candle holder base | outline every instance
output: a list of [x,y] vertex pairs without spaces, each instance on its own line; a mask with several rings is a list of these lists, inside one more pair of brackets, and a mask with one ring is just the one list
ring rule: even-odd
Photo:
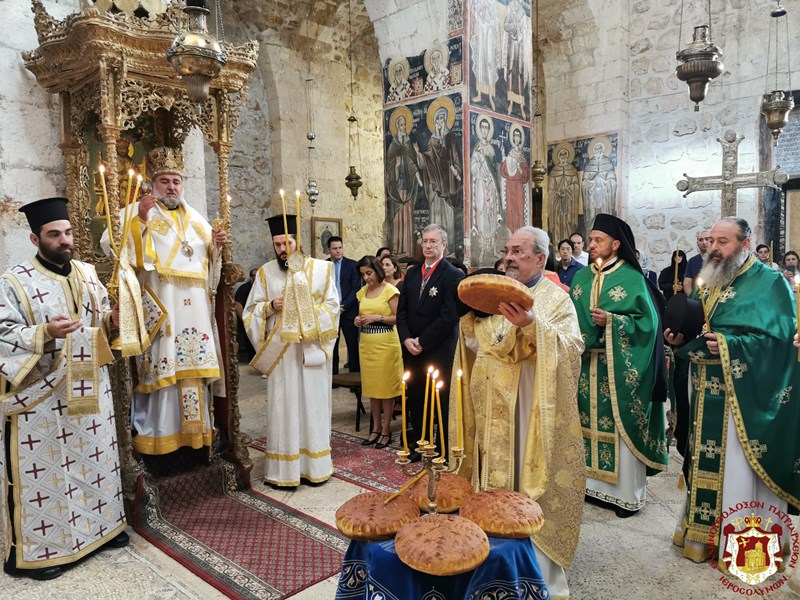
[[436,452],[436,447],[425,440],[418,440],[417,445],[417,451],[422,456],[420,466],[410,467],[409,452],[403,450],[397,451],[397,458],[394,463],[400,465],[405,475],[418,480],[427,472],[428,476],[428,508],[430,513],[437,513],[436,490],[440,474],[456,472],[460,468],[464,454],[463,448],[451,448],[451,462],[448,466],[447,460]]

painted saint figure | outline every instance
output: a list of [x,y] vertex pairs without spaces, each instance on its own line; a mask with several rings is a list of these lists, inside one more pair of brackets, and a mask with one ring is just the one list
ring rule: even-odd
[[505,181],[506,215],[506,224],[510,231],[515,231],[528,223],[526,217],[526,209],[528,205],[529,191],[528,183],[529,179],[529,168],[526,156],[523,149],[523,129],[517,124],[511,126],[511,148],[507,155],[503,146],[504,157],[501,166],[501,175]]
[[449,53],[446,47],[439,44],[425,52],[424,60],[427,73],[423,91],[428,92],[443,90],[450,85],[449,78],[450,72],[447,66],[449,58]]
[[553,160],[554,164],[549,177],[549,190],[551,205],[550,227],[555,239],[562,239],[567,238],[577,229],[578,217],[582,212],[578,172],[573,163],[574,155],[574,149],[571,144],[564,142],[555,146],[553,150]]
[[414,205],[419,189],[423,184],[419,171],[416,153],[409,136],[409,123],[413,123],[411,112],[407,107],[398,107],[390,116],[390,131],[394,137],[387,151],[385,171],[387,196],[390,202],[389,210],[392,217],[392,245],[398,256],[410,256],[414,254]]
[[417,154],[418,163],[423,176],[424,188],[429,201],[431,222],[440,224],[450,236],[455,237],[455,210],[459,202],[462,189],[462,160],[457,137],[451,129],[455,119],[455,106],[449,98],[440,98],[433,102],[429,110],[428,125],[432,132],[428,146],[424,151],[420,151],[418,145],[414,141],[414,149]]
[[470,13],[471,32],[470,43],[470,50],[473,74],[475,79],[475,93],[474,102],[480,102],[484,93],[488,96],[492,110],[495,109],[494,97],[499,59],[498,30],[498,20],[495,0],[471,0]]
[[584,168],[581,186],[584,205],[586,222],[593,222],[596,215],[601,213],[616,214],[616,205],[617,178],[614,164],[609,158],[612,149],[611,142],[608,137],[602,136],[593,139],[589,144],[593,155],[589,160]]
[[522,118],[526,119],[525,106],[525,84],[529,77],[529,64],[527,58],[530,54],[530,48],[526,51],[526,42],[531,39],[529,20],[526,15],[523,4],[520,0],[509,0],[508,9],[504,22],[503,66],[505,71],[508,105],[507,113],[511,115],[515,103],[520,106]]
[[409,68],[408,63],[404,58],[396,61],[392,61],[389,66],[389,76],[391,80],[389,92],[387,98],[387,102],[396,102],[412,96],[412,91],[410,83],[408,81],[408,76]]
[[495,149],[491,143],[493,135],[493,126],[490,118],[480,114],[476,120],[478,139],[473,149],[470,166],[471,182],[472,234],[478,237],[480,248],[478,264],[482,265],[494,249],[495,233],[499,220],[499,210],[500,200],[498,168]]

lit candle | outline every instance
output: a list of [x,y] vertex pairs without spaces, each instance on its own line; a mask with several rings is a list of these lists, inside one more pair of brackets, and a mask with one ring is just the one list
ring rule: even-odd
[[[800,274],[796,274],[794,278],[795,284],[795,297],[796,301],[797,321],[797,325],[798,335],[800,335]],[[800,363],[800,348],[798,348],[798,357],[797,359]]]
[[285,200],[285,193],[283,189],[279,189],[279,194],[280,192],[282,210],[284,229],[284,236],[286,245],[287,257],[291,255],[291,248],[289,242],[289,238],[287,220]]
[[423,411],[422,426],[422,432],[421,430],[420,435],[419,444],[423,443],[427,441],[425,434],[427,419],[428,398],[429,388],[430,381],[433,370],[433,366],[429,366],[427,371],[426,380],[425,390]]
[[106,218],[106,221],[109,243],[114,254],[118,257],[119,255],[119,251],[114,238],[111,220],[105,177],[105,166],[101,163],[97,169],[100,174],[102,194],[103,194],[103,205]]
[[140,188],[143,181],[143,178],[141,174],[137,176],[137,183],[135,187],[133,198],[131,201],[131,205],[132,204],[137,201]]
[[602,266],[603,262],[601,258],[598,257],[595,262],[597,268],[597,272],[595,278],[595,282],[596,284],[595,289],[594,306],[595,308],[599,307],[599,304],[601,292],[601,278]]
[[698,277],[696,281],[698,288],[698,295],[700,299],[705,321],[706,331],[707,333],[711,332],[709,317],[705,300],[704,291],[702,288],[703,284],[702,279]]
[[436,396],[437,415],[439,426],[440,456],[441,458],[446,459],[446,446],[444,432],[444,422],[442,418],[440,395],[440,390],[443,386],[443,381],[438,381],[435,392]]
[[678,266],[679,254],[679,249],[677,245],[676,247],[673,262],[674,273],[673,290],[673,294],[677,293],[678,289],[678,274],[679,270]]
[[457,448],[463,448],[463,432],[462,409],[462,370],[457,370],[457,385],[456,389],[457,393]]
[[430,404],[431,410],[430,410],[429,433],[429,437],[427,438],[431,445],[434,445],[434,421],[436,405],[435,400],[436,396],[435,395],[437,382],[439,371],[435,370],[432,375],[432,384],[430,398]]
[[296,243],[298,251],[302,250],[301,249],[301,232],[300,209],[300,191],[296,189],[296,225],[297,229],[296,238]]
[[406,382],[410,376],[410,372],[406,371],[403,375],[401,381],[401,392],[402,428],[402,432],[403,448],[405,452],[408,452],[407,434],[406,417]]

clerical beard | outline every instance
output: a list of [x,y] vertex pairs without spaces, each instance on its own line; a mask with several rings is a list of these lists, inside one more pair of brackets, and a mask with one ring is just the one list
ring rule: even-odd
[[721,252],[710,252],[705,263],[698,276],[702,281],[705,288],[723,288],[728,286],[732,283],[741,267],[750,254],[748,250],[743,249],[738,253],[733,255],[727,259],[722,258]]
[[288,254],[284,252],[280,254],[277,258],[277,260],[280,270],[284,271],[288,271],[288,266],[287,262],[288,258]]
[[162,197],[164,198],[156,198],[169,210],[173,210],[177,209],[180,204],[180,199],[178,198]]

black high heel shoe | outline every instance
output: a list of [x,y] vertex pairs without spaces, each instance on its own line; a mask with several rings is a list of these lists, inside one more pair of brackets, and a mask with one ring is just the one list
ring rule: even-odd
[[374,438],[370,438],[363,440],[362,439],[361,445],[366,446],[372,445],[377,443],[376,442],[380,439],[381,435],[381,431],[373,431],[372,430],[371,435],[375,434],[377,436]]
[[391,433],[389,434],[381,434],[379,439],[387,438],[387,441],[384,443],[377,443],[375,446],[376,449],[381,449],[385,448],[390,445],[392,441],[392,437]]

